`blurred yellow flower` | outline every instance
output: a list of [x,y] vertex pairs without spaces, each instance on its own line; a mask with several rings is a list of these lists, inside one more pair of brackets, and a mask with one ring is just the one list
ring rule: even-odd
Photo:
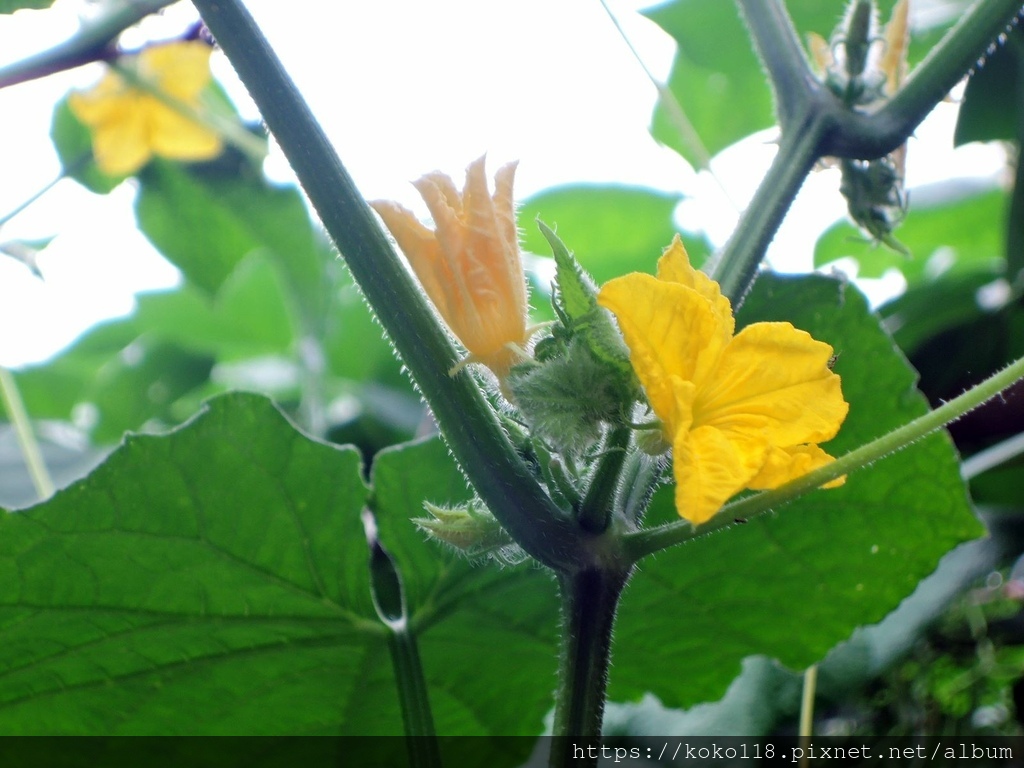
[[672,446],[677,510],[683,518],[699,525],[714,516],[731,496],[745,489],[764,490],[781,485],[833,460],[816,444],[834,438],[849,409],[841,394],[840,378],[829,369],[833,348],[785,322],[755,323],[736,333],[730,302],[721,293],[717,283],[692,267],[678,235],[659,261],[657,278],[636,272],[610,281],[600,291],[598,302],[615,314],[630,351],[631,361],[656,416],[661,420],[664,438]]
[[200,96],[212,79],[209,63],[211,47],[201,41],[184,41],[151,46],[140,53],[131,62],[126,56],[121,59],[123,66],[132,68],[139,80],[167,97],[168,104],[153,93],[129,82],[116,71],[110,70],[92,90],[71,93],[68,105],[73,113],[92,133],[94,158],[100,170],[112,176],[127,176],[140,169],[155,155],[175,160],[198,161],[210,159],[221,153],[223,145],[218,134],[170,105],[176,102],[186,110],[197,110],[200,105]]
[[526,288],[518,242],[512,189],[516,163],[505,164],[496,174],[494,196],[489,193],[483,156],[469,165],[464,189],[461,195],[450,178],[439,172],[430,173],[413,183],[427,204],[436,228],[434,232],[419,222],[411,211],[392,201],[376,201],[371,203],[395,238],[425,290],[449,328],[470,353],[466,361],[485,364],[502,380],[516,360],[523,356],[528,337]]

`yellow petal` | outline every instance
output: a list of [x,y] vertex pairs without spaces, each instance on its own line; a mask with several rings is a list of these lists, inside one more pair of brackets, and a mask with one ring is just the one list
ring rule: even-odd
[[212,159],[218,156],[223,149],[222,141],[216,133],[169,107],[153,99],[149,105],[147,114],[150,146],[155,154],[169,159],[193,162]]
[[720,332],[727,338],[734,333],[734,321],[731,305],[728,299],[722,295],[719,284],[703,273],[693,268],[680,236],[676,234],[670,246],[666,248],[658,263],[657,278],[662,281],[678,283],[693,289],[707,300],[719,322]]
[[673,379],[692,382],[699,372],[714,368],[721,350],[721,329],[708,301],[691,288],[679,283],[661,281],[642,273],[634,273],[609,281],[600,291],[597,302],[614,313],[630,353],[631,362],[655,412],[666,425],[669,437],[680,427],[676,399],[671,383]]
[[[775,448],[771,449],[761,470],[750,482],[748,487],[755,490],[766,490],[776,488],[813,470],[833,462],[834,458],[816,445],[803,445],[789,448]],[[826,488],[832,488],[844,484],[845,475],[822,486]]]
[[742,330],[730,343],[720,357],[718,366],[705,381],[697,382],[699,391],[694,418],[695,424],[715,426],[720,429],[760,435],[776,446],[785,447],[825,441],[835,436],[848,411],[848,404],[843,400],[839,377],[828,368],[833,348],[786,323],[756,323]]
[[678,514],[695,524],[701,524],[714,516],[731,497],[745,488],[764,463],[769,447],[766,441],[748,436],[731,439],[729,435],[713,428],[705,427],[681,431],[673,445],[673,472],[676,483],[675,499]]
[[199,41],[183,41],[148,47],[139,54],[137,64],[139,75],[172,97],[187,103],[193,103],[211,81],[210,58],[213,49],[206,43]]

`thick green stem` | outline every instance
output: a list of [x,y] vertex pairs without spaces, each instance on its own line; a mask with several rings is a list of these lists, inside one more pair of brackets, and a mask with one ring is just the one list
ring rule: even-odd
[[608,527],[613,509],[618,484],[627,453],[631,432],[629,428],[621,427],[610,432],[605,442],[604,453],[594,475],[580,510],[579,516],[580,525],[587,531],[597,534],[604,532]]
[[563,620],[559,675],[550,762],[551,768],[596,766],[599,752],[590,749],[599,747],[603,717],[614,620],[619,598],[629,576],[629,571],[595,568],[560,577]]
[[298,91],[248,12],[238,0],[193,0],[245,84],[296,173],[322,221],[436,417],[454,455],[493,514],[528,553],[552,568],[570,570],[580,566],[582,534],[575,521],[564,518],[514,449],[472,377],[465,373],[450,378],[447,373],[459,362],[455,350],[395,252]]
[[120,33],[149,15],[170,4],[174,0],[136,0],[121,4],[114,12],[86,25],[71,39],[52,48],[11,64],[0,69],[0,88],[5,87],[76,67],[92,61],[107,59],[113,56],[110,46]]
[[893,431],[844,455],[836,460],[776,489],[760,493],[727,505],[707,523],[698,528],[686,521],[675,522],[658,527],[626,534],[623,553],[634,562],[645,556],[731,526],[736,519],[747,520],[770,511],[833,480],[867,466],[880,459],[905,447],[950,423],[992,398],[1024,377],[1024,357],[954,399]]
[[785,6],[780,0],[737,0],[741,14],[745,20],[758,53],[768,72],[775,96],[779,120],[784,132],[791,119],[803,112],[809,97],[821,90],[821,86],[809,67],[801,44]]
[[851,112],[844,116],[838,129],[828,135],[821,149],[823,155],[861,159],[873,159],[884,156],[904,143],[918,125],[964,76],[973,69],[1021,10],[1021,0],[977,0],[929,54],[923,62],[915,68],[895,96],[873,113]]
[[783,135],[777,155],[730,239],[709,270],[709,274],[720,283],[723,292],[732,302],[737,308],[755,280],[758,268],[770,243],[806,177],[820,156],[818,147],[833,123],[810,105],[799,120],[791,123],[790,129]]

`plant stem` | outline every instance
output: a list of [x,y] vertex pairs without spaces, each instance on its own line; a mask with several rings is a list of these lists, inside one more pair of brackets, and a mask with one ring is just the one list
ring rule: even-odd
[[812,665],[804,671],[799,726],[799,736],[803,739],[813,736],[814,704],[815,700],[817,676],[818,669],[817,665]]
[[915,68],[897,93],[874,113],[851,111],[844,115],[836,131],[827,136],[821,154],[856,159],[874,159],[884,156],[904,143],[918,125],[964,76],[974,69],[1022,10],[1020,0],[977,0],[961,17],[959,21],[930,52],[923,62]]
[[39,500],[44,500],[53,495],[55,488],[46,466],[14,378],[6,368],[0,366],[0,402],[6,412],[20,448]]
[[112,57],[111,44],[121,32],[149,15],[170,4],[174,0],[134,0],[122,3],[115,11],[82,27],[72,38],[52,48],[16,62],[0,69],[0,88],[43,77],[58,72],[74,68],[93,61],[104,60]]
[[532,556],[554,569],[572,569],[579,566],[582,534],[575,521],[563,516],[514,449],[485,398],[470,375],[447,375],[459,360],[451,342],[395,252],[299,92],[250,15],[238,0],[193,0],[245,84],[296,173],[324,225],[433,412],[454,455],[484,502],[513,538]]
[[629,570],[594,568],[571,574],[561,574],[559,583],[562,605],[562,645],[560,653],[559,676],[550,760],[550,768],[563,768],[567,766],[596,766],[599,752],[590,753],[589,747],[598,747],[600,742],[613,628],[618,601],[629,576]]
[[833,480],[864,467],[907,446],[957,419],[995,396],[1024,377],[1023,357],[949,402],[803,476],[772,490],[763,492],[726,505],[714,518],[698,528],[686,520],[625,534],[622,553],[634,562],[645,556],[661,550],[730,527],[736,518],[749,519],[768,512]]
[[823,116],[810,101],[800,117],[795,117],[788,130],[783,135],[778,152],[767,174],[741,218],[736,230],[708,270],[709,274],[720,283],[723,292],[737,309],[754,282],[760,262],[807,175],[820,157],[818,147],[831,126],[831,120]]
[[620,427],[610,432],[605,440],[604,451],[582,504],[578,518],[582,528],[592,533],[599,534],[607,529],[612,514],[616,490],[625,460],[632,431],[626,427]]
[[821,90],[821,86],[810,69],[789,14],[781,0],[737,0],[740,11],[747,25],[759,56],[766,68],[774,91],[780,124],[785,135],[790,120],[804,111],[806,103],[811,95]]
[[395,562],[379,540],[376,522],[371,511],[363,510],[362,519],[370,555],[368,565],[371,597],[379,619],[388,632],[388,641],[410,761],[411,768],[440,768],[441,762],[426,681],[418,650],[417,638],[409,618],[401,575]]

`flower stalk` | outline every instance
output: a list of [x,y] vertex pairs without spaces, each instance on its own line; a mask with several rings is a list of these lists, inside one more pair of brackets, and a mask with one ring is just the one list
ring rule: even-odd
[[454,455],[488,508],[523,548],[540,562],[557,570],[577,570],[588,555],[581,545],[582,534],[575,522],[564,517],[515,450],[476,383],[467,375],[451,377],[447,373],[460,362],[452,343],[391,246],[312,113],[259,28],[239,0],[193,0],[195,4],[251,94],[272,133],[276,136],[326,229],[338,247],[354,277],[433,412]]

